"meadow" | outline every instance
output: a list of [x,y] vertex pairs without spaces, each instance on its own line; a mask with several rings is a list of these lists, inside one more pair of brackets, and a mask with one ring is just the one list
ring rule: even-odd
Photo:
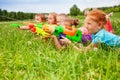
[[[47,43],[43,40],[40,39],[40,36],[35,35],[29,31],[27,31],[19,30],[14,27],[10,27],[10,23],[21,23],[25,21],[12,21],[14,22],[0,22],[0,80],[120,80],[120,50],[116,49],[112,50],[113,49],[107,50],[101,49],[101,48],[96,51],[91,50],[90,52],[85,53],[78,51],[75,50],[71,47],[67,47],[66,49],[60,50],[55,49],[55,47],[52,40],[51,40]],[[115,33],[115,34],[120,35],[120,13],[115,13],[111,19]],[[82,25],[84,20],[84,16],[78,16],[81,22],[80,25]]]

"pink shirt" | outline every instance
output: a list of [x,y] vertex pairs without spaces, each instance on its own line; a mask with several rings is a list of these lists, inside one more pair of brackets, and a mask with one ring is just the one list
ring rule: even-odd
[[82,34],[89,34],[88,30],[83,26],[83,27],[78,28],[81,30]]

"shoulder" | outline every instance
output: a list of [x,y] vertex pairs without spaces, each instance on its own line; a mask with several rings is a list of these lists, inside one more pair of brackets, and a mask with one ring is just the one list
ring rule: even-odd
[[104,29],[101,29],[101,30],[96,33],[97,34],[92,34],[92,42],[93,44],[96,43],[102,42],[103,39],[104,41],[106,32]]
[[101,29],[101,30],[96,33],[97,34],[93,34],[91,35],[95,38],[96,37],[103,37],[106,32],[104,29]]

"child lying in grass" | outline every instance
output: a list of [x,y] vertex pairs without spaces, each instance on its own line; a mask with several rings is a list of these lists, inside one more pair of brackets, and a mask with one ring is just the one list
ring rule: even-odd
[[[92,11],[88,13],[85,19],[85,26],[89,32],[91,35],[92,33],[92,40],[91,44],[86,47],[85,46],[85,51],[89,51],[89,50],[98,48],[102,45],[100,44],[104,44],[111,47],[112,49],[112,47],[116,47],[120,48],[120,36],[118,36],[109,32],[104,29],[104,24],[105,26],[107,22],[106,17],[106,15],[103,11],[99,10],[92,10]],[[70,45],[72,45],[71,41],[65,38],[64,39],[64,43],[66,43]],[[78,50],[84,51],[83,50],[76,47],[74,47]]]
[[[35,16],[35,20],[34,18],[35,23],[39,23],[44,24],[46,22],[46,18],[44,14],[36,14]],[[31,25],[31,23],[28,23],[27,26],[20,26],[19,29],[24,30],[30,30],[31,28],[32,27],[28,25]],[[34,24],[32,24],[32,25],[33,25]]]
[[[74,30],[75,29],[75,33],[73,35],[70,35],[68,34],[68,35],[65,35],[66,33],[63,32],[63,33],[61,33],[59,36],[53,35],[49,36],[54,39],[53,40],[55,44],[55,46],[57,49],[64,48],[66,46],[66,44],[64,40],[63,37],[66,37],[71,40],[72,42],[77,42],[78,43],[78,42],[81,42],[81,39],[82,37],[84,38],[86,38],[84,39],[84,43],[85,41],[87,42],[87,41],[89,41],[89,40],[91,41],[91,38],[89,40],[87,40],[89,37],[87,36],[87,37],[83,37],[83,35],[82,35],[82,31],[78,29],[72,28],[73,23],[72,23],[72,19],[71,18],[65,18],[63,21],[61,21],[61,25],[65,27],[65,30],[69,31],[71,34]],[[56,30],[55,31],[56,32]],[[67,32],[67,33],[69,33]],[[86,34],[87,35],[87,34]],[[88,38],[87,37],[88,37]],[[85,40],[86,39],[86,40]]]

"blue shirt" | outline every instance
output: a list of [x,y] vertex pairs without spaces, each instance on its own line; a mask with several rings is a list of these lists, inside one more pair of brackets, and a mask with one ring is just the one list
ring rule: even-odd
[[116,46],[116,47],[120,48],[120,36],[118,36],[107,31],[103,29],[100,30],[100,31],[95,34],[92,34],[92,40],[93,38],[92,43],[92,44],[101,43],[105,44],[112,47]]

